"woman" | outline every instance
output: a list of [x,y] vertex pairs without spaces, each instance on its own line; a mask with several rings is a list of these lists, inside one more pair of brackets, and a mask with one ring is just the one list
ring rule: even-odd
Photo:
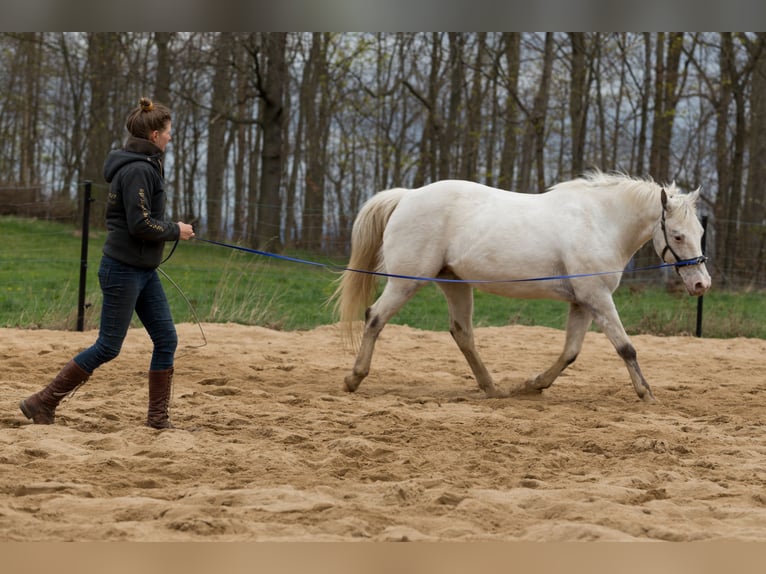
[[178,340],[168,302],[156,269],[161,264],[165,241],[188,240],[195,236],[192,226],[182,222],[173,223],[164,219],[165,205],[164,175],[162,162],[165,149],[171,138],[171,115],[169,109],[142,97],[139,104],[128,116],[126,125],[129,135],[124,148],[110,152],[105,162],[104,177],[110,185],[106,210],[107,234],[98,275],[103,297],[99,335],[95,343],[69,361],[46,387],[20,402],[20,408],[24,415],[38,424],[53,424],[57,405],[61,400],[86,382],[96,368],[118,356],[135,311],[150,336],[154,346],[148,375],[149,395],[147,425],[156,429],[172,428],[168,411],[174,367],[174,356]]

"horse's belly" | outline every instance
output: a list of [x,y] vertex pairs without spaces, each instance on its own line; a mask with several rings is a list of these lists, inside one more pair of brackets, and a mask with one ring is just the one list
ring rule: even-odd
[[569,302],[573,301],[574,297],[571,287],[560,280],[549,280],[546,281],[500,282],[482,283],[474,284],[474,287],[485,292],[509,298],[532,299],[548,299],[559,300]]

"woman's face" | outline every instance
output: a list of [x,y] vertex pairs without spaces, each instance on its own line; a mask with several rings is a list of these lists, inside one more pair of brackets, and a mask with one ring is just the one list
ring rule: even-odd
[[169,120],[165,125],[162,130],[156,130],[152,132],[150,136],[150,140],[156,145],[164,152],[167,145],[171,139],[171,123]]

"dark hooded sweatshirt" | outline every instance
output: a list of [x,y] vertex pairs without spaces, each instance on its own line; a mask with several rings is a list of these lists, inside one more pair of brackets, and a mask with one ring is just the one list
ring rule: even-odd
[[111,151],[107,156],[104,167],[104,177],[110,185],[106,210],[106,224],[108,232],[103,249],[104,254],[123,263],[142,268],[156,268],[161,263],[165,241],[178,240],[180,232],[178,224],[164,220],[165,204],[164,176],[162,164],[163,152],[150,141],[130,136],[123,149]]

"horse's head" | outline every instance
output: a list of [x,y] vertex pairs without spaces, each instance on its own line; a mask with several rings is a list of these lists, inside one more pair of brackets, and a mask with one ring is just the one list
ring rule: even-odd
[[664,188],[661,191],[662,213],[653,235],[653,244],[657,253],[665,263],[676,264],[676,270],[682,279],[689,294],[695,296],[703,295],[710,288],[711,280],[705,264],[706,258],[702,255],[701,241],[704,230],[696,214],[696,203],[699,197],[699,189],[689,194],[668,194]]

